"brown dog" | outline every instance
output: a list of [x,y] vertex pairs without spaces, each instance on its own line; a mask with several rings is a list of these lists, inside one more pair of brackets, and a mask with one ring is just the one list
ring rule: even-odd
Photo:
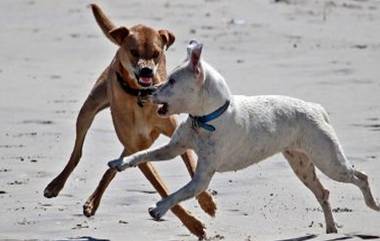
[[[120,46],[111,64],[104,71],[98,79],[81,109],[77,119],[75,144],[69,161],[61,173],[51,181],[44,191],[44,197],[51,198],[57,196],[68,178],[78,163],[81,156],[83,143],[87,132],[96,114],[105,108],[110,107],[114,126],[118,137],[125,148],[121,155],[125,156],[150,147],[160,134],[171,136],[177,126],[176,117],[161,118],[156,114],[157,106],[150,103],[144,103],[144,96],[150,94],[152,87],[162,83],[166,78],[166,69],[165,50],[172,45],[175,39],[174,35],[166,29],[157,31],[144,25],[137,25],[130,28],[122,27],[116,27],[96,4],[92,4],[91,7],[97,22],[108,39]],[[83,212],[87,216],[94,215],[99,205],[102,195],[117,172],[113,169],[108,169],[94,192],[85,203]],[[172,208],[173,212],[191,232],[200,238],[205,236],[204,228],[201,222],[189,213],[182,206],[177,205]],[[168,190],[156,171],[149,162],[138,167],[162,197],[168,196]],[[204,192],[198,196],[199,203],[203,210],[211,216],[215,215],[216,206],[212,198],[208,193]],[[195,167],[195,162],[190,151],[187,151],[182,157],[191,175],[193,175]]]

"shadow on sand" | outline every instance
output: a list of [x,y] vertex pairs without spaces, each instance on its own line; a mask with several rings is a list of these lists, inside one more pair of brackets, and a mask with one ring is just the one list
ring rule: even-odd
[[93,237],[87,236],[80,236],[82,237],[77,237],[64,239],[56,240],[59,241],[111,241],[108,239],[98,239]]
[[[355,234],[345,234],[341,237],[340,237],[329,239],[327,238],[322,240],[325,241],[332,241],[347,240],[355,238],[358,238],[364,240],[371,240],[380,239],[380,236],[373,235]],[[311,234],[313,235],[309,235],[293,238],[288,239],[274,240],[277,241],[303,241],[310,240],[318,237],[316,236],[318,235]]]

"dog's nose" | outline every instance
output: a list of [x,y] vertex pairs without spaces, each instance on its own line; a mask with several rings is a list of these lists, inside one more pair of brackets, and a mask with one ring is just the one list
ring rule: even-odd
[[142,77],[152,77],[153,75],[153,70],[151,68],[145,67],[141,69],[139,73],[139,76]]

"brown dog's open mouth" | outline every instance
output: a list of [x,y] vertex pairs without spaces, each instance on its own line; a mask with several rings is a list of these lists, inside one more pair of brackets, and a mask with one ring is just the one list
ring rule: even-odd
[[134,73],[138,83],[140,85],[143,87],[149,87],[153,85],[153,72],[151,73],[141,73],[143,71],[140,71],[140,73],[136,73],[136,72]]
[[148,87],[152,85],[153,83],[153,78],[151,77],[141,77],[141,75],[138,79],[139,84],[144,87]]
[[169,107],[167,103],[163,103],[159,104],[159,109],[158,107],[157,113],[161,116],[165,116],[168,112],[169,108],[168,110]]

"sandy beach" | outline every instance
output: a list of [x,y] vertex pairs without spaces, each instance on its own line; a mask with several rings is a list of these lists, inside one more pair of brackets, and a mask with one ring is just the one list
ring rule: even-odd
[[[162,222],[154,222],[146,211],[161,198],[136,168],[119,174],[109,187],[95,216],[87,219],[82,213],[82,206],[99,181],[108,161],[119,156],[122,149],[114,131],[109,110],[105,110],[98,115],[87,136],[81,161],[58,197],[49,200],[43,197],[44,187],[62,170],[68,159],[74,143],[76,117],[95,80],[112,59],[117,47],[103,36],[88,6],[93,1],[1,0],[0,6],[0,240],[67,240],[90,241],[112,240],[135,241],[197,241],[172,213],[168,213]],[[366,172],[376,197],[380,196],[380,0],[243,0],[239,1],[213,0],[177,1],[160,0],[154,1],[116,1],[97,1],[116,24],[128,26],[143,23],[158,29],[167,28],[176,34],[176,42],[167,52],[168,70],[176,66],[185,56],[185,49],[189,39],[196,39],[204,43],[204,58],[222,73],[234,94],[254,95],[271,94],[287,95],[322,104],[327,109],[347,156],[355,167]],[[380,214],[366,207],[360,192],[355,186],[335,182],[318,172],[322,182],[330,192],[330,200],[338,227],[338,234],[325,234],[323,214],[315,197],[297,178],[281,155],[276,155],[261,163],[234,173],[217,174],[210,185],[218,205],[216,218],[208,217],[193,199],[182,204],[205,224],[209,240],[243,241],[364,240],[380,239]],[[177,159],[155,165],[173,192],[190,180],[181,160]],[[154,146],[168,142],[167,138],[161,137]]]

